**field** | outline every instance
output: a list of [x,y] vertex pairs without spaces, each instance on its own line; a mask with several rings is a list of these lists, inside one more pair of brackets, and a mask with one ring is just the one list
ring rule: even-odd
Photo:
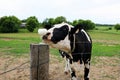
[[[108,30],[108,27],[96,27],[98,28],[97,30],[93,30],[88,32],[91,36],[93,41],[93,47],[92,56],[91,67],[90,76],[91,80],[120,80],[120,40],[120,31],[115,31],[114,29],[110,30]],[[10,34],[4,33],[0,33],[0,73],[1,73],[22,64],[23,63],[30,60],[30,52],[29,47],[31,43],[37,43],[37,44],[41,42],[40,36],[35,32],[34,33],[24,32],[21,31],[20,33],[8,33]],[[59,55],[58,51],[54,49],[51,49],[50,52],[50,80],[69,80],[69,75],[66,76],[63,71],[64,71],[64,63],[62,59]],[[2,75],[0,75],[0,80],[29,80],[29,69],[30,67],[29,63],[28,63],[15,70]],[[78,80],[79,80],[79,78],[83,78],[83,74],[81,70],[83,70],[83,65],[80,69],[80,71],[78,70]]]

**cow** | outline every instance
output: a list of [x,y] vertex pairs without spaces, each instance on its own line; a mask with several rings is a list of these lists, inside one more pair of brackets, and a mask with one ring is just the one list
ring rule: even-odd
[[64,60],[66,60],[65,73],[66,73],[70,72],[71,76],[71,80],[77,80],[76,73],[76,72],[73,66],[71,65],[75,62],[79,62],[77,63],[81,64],[83,63],[85,67],[84,68],[84,80],[89,80],[89,76],[90,62],[91,58],[92,46],[92,42],[91,38],[87,32],[79,25],[78,25],[74,27],[71,25],[67,23],[62,23],[58,24],[55,24],[52,28],[48,29],[46,34],[45,35],[44,34],[42,38],[45,43],[54,48],[58,49],[63,58],[67,58]]

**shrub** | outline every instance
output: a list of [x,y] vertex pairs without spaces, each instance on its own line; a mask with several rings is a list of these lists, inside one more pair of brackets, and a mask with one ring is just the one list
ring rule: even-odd
[[112,27],[109,27],[108,30],[112,30]]
[[51,29],[49,28],[53,27],[54,24],[58,24],[63,22],[67,22],[66,18],[62,16],[57,16],[59,17],[54,18],[56,19],[52,18],[47,18],[42,22],[42,26],[47,29]]
[[18,32],[19,27],[20,25],[20,21],[17,17],[13,16],[7,16],[9,17],[5,16],[1,18],[0,19],[0,32],[5,33],[6,33]]
[[82,19],[73,21],[73,26],[78,26],[86,30],[91,30],[95,28],[95,24],[90,20],[80,20]]
[[30,17],[29,17],[26,22],[26,26],[28,30],[28,31],[33,32],[35,28],[39,26],[39,23],[36,17],[34,16]]
[[114,27],[116,30],[120,30],[120,24],[116,24]]

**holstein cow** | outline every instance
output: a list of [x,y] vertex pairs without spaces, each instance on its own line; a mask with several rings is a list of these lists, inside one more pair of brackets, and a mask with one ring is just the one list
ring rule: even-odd
[[79,64],[85,63],[84,64],[84,80],[89,80],[89,76],[87,75],[89,75],[90,63],[91,57],[92,45],[92,41],[90,37],[87,32],[83,29],[79,25],[74,27],[66,23],[60,23],[62,24],[57,24],[55,25],[47,31],[47,32],[42,38],[44,42],[54,48],[60,49],[59,50],[62,56],[66,58],[66,62],[65,71],[66,73],[69,72],[71,73],[71,80],[77,80],[76,76],[75,72],[76,74],[75,70],[72,65],[73,62],[79,62]]

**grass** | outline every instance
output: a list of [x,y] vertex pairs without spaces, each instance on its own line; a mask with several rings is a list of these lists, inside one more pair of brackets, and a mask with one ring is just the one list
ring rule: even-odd
[[7,34],[0,34],[0,52],[3,53],[15,55],[21,55],[27,53],[29,53],[29,47],[31,43],[39,43],[40,42],[40,38],[38,34],[37,36],[37,33],[11,33]]
[[94,43],[93,46],[93,54],[91,55],[96,56],[109,56],[110,57],[115,56],[119,56],[120,52],[120,45],[110,45],[102,43]]
[[[37,43],[41,42],[40,36],[35,32],[33,33],[25,32],[21,32],[23,31],[22,29],[20,33],[0,33],[0,53],[3,53],[7,55],[11,55],[20,56],[25,54],[29,54],[30,52],[29,47],[31,43],[35,43],[39,44]],[[104,31],[99,29],[100,30],[95,30],[89,31],[90,36],[91,35],[93,42],[93,51],[92,56],[119,56],[120,52],[120,34],[119,30],[117,33],[115,30],[108,31]],[[54,49],[49,50],[51,51],[50,53],[57,56],[59,55],[58,50]]]

